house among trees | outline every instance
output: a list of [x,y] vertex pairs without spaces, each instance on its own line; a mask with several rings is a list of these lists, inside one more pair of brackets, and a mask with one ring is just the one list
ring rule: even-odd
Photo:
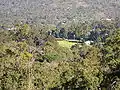
[[101,24],[98,24],[94,25],[92,30],[91,30],[85,34],[80,35],[76,35],[76,32],[74,31],[66,31],[65,28],[60,28],[60,26],[58,30],[54,30],[48,31],[48,35],[51,35],[55,37],[56,38],[63,38],[68,40],[72,40],[70,41],[75,40],[73,41],[78,40],[84,42],[94,43],[92,42],[96,43],[101,42],[105,42],[106,39],[110,33],[105,27],[105,26]]

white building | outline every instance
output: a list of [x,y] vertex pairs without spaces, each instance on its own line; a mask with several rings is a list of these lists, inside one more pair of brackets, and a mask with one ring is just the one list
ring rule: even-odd
[[85,41],[86,46],[87,45],[90,45],[94,43],[94,41]]

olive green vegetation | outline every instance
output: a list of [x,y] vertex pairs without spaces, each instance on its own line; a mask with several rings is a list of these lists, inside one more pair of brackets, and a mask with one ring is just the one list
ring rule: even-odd
[[49,40],[50,38],[52,39],[46,42],[45,41],[45,45],[41,48],[43,48],[44,52],[43,58],[48,61],[59,60],[68,60],[66,59],[71,60],[72,60],[72,55],[73,57],[72,52],[69,48],[67,48],[60,46],[58,42],[53,39],[54,38],[49,37]]
[[[114,84],[114,85],[113,89],[116,90],[120,90],[120,29],[116,30],[118,31],[115,31],[113,35],[108,38],[105,44],[103,50],[102,48],[103,55],[104,53],[104,58],[102,62],[104,63],[103,66],[105,70],[104,70],[106,73],[107,74],[105,79],[104,82],[107,85],[111,87],[112,87],[112,84]],[[109,83],[107,82],[111,82],[111,84]],[[116,83],[113,83],[114,82]]]
[[2,31],[1,29],[0,36],[0,90],[60,90],[77,90],[75,89],[82,90],[97,90],[101,89],[110,90],[119,90],[120,88],[120,29],[114,28],[116,29],[112,31],[112,35],[106,40],[104,45],[101,47],[93,45],[91,47],[83,44],[82,46],[78,44],[66,41],[65,40],[61,41],[57,41],[54,37],[46,35],[44,31],[46,31],[46,27],[41,27],[38,29],[32,26],[30,26],[26,24],[17,24],[15,25],[16,29],[15,30],[7,31]]

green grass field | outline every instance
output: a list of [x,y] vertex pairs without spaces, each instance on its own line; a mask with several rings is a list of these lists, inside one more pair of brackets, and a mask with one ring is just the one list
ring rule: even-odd
[[68,48],[70,48],[74,45],[78,43],[72,42],[70,42],[66,40],[62,40],[60,41],[56,41],[58,42],[60,46]]

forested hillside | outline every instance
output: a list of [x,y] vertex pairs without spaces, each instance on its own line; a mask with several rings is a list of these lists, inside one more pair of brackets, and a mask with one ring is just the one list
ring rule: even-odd
[[0,90],[120,90],[120,0],[0,0]]
[[38,24],[42,23],[43,24],[58,24],[58,22],[64,21],[64,20],[68,22],[73,20],[82,21],[80,22],[85,21],[100,20],[101,18],[105,19],[110,18],[114,19],[115,17],[119,17],[120,15],[120,1],[118,0],[0,0],[0,22],[5,24],[8,23],[13,23],[14,21],[14,20],[26,22]]
[[[119,20],[115,21],[110,22],[106,21],[96,22],[90,24],[86,22],[87,23],[72,24],[68,27],[60,28],[60,30],[57,28],[55,28],[51,31],[61,33],[58,35],[63,37],[56,38],[53,33],[49,35],[46,31],[54,27],[42,26],[36,27],[28,24],[22,23],[23,24],[16,23],[10,27],[11,26],[5,27],[7,26],[1,26],[0,33],[0,90],[120,90],[120,31]],[[64,38],[67,31],[76,32],[78,39],[77,37],[78,42],[70,42]],[[88,36],[93,39],[95,35],[100,36],[94,39],[98,41],[96,41],[91,45],[86,43],[86,40],[89,41],[87,34],[87,32],[92,33]],[[103,31],[109,31],[107,37],[103,37],[106,33],[104,35]],[[82,42],[79,41],[80,38],[84,38]]]

